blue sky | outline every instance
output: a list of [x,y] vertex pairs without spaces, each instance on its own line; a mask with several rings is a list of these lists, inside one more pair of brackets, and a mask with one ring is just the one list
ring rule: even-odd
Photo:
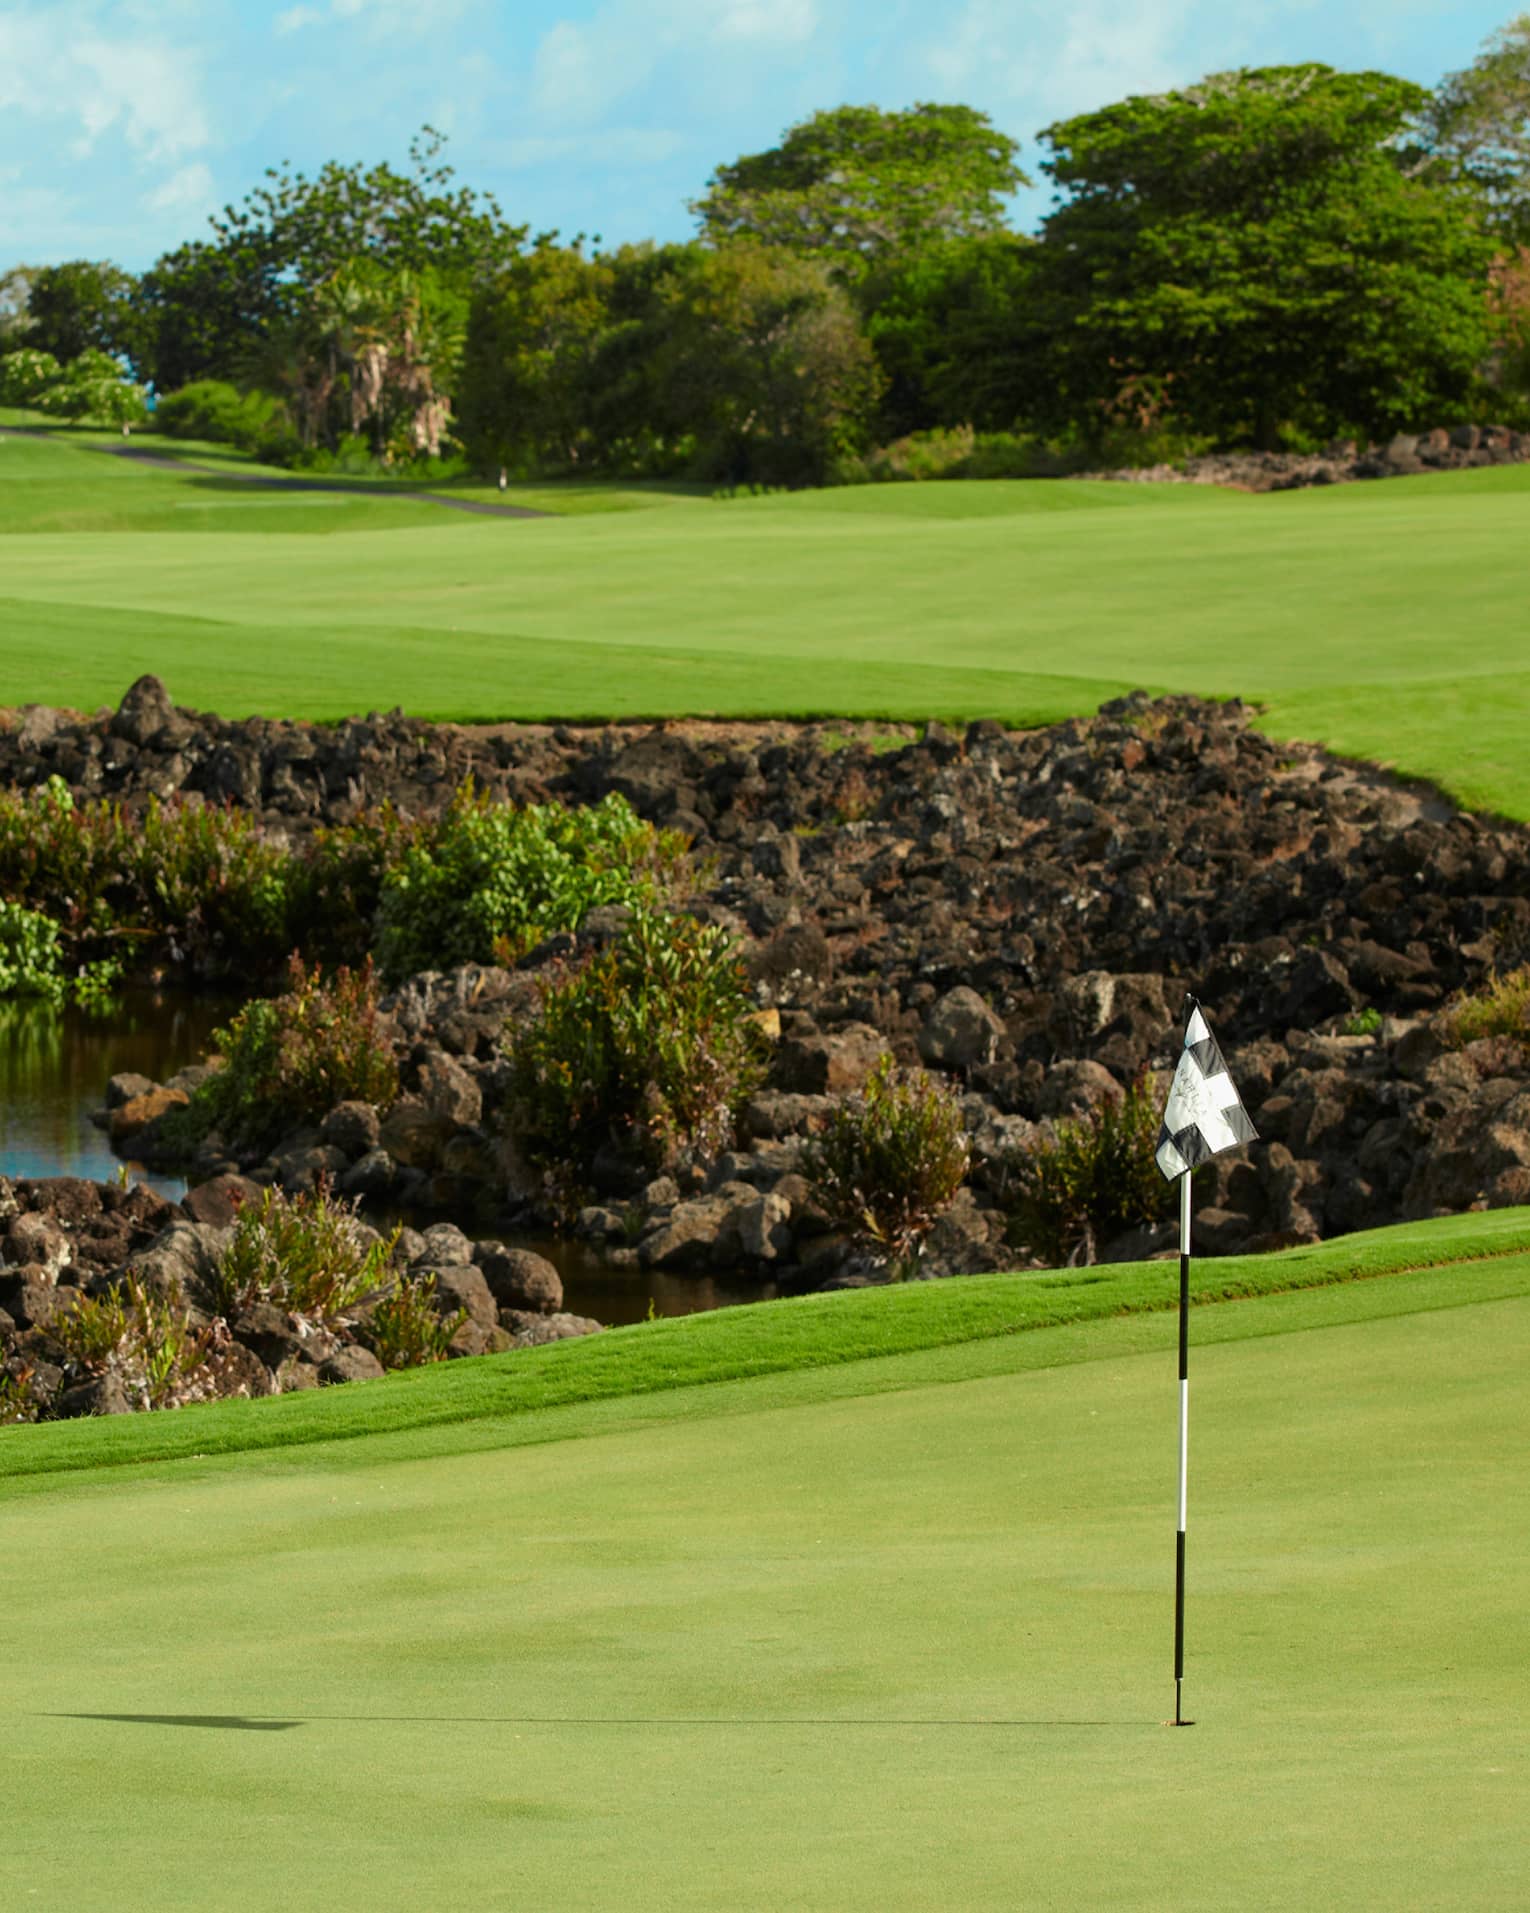
[[[284,158],[310,168],[329,158],[402,161],[412,132],[427,120],[450,135],[448,155],[467,182],[493,190],[512,219],[619,240],[685,237],[693,228],[686,206],[715,164],[770,145],[792,121],[845,100],[898,107],[920,99],[967,101],[1023,142],[1023,161],[1036,171],[1035,132],[1051,120],[1137,92],[1164,90],[1218,69],[1316,58],[1341,67],[1376,66],[1429,83],[1470,61],[1484,38],[1517,10],[1516,0],[914,0],[277,0],[273,0],[0,0],[0,266],[102,256],[139,270],[170,245],[203,232],[208,213],[256,184],[264,167]],[[1048,203],[1042,190],[1017,202],[1019,223],[1034,226]]]

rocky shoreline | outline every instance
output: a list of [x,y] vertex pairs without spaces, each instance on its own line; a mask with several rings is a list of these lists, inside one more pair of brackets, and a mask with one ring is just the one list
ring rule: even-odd
[[[932,1275],[1027,1265],[1010,1220],[1015,1157],[1054,1125],[1173,1065],[1187,987],[1207,1003],[1263,1142],[1198,1178],[1197,1242],[1208,1253],[1274,1248],[1431,1214],[1530,1201],[1530,1057],[1501,1037],[1454,1046],[1439,1016],[1456,994],[1530,956],[1530,830],[1456,812],[1433,793],[1257,732],[1246,706],[1138,694],[1044,731],[814,725],[434,726],[393,714],[327,727],[218,719],[175,709],[154,681],[142,681],[118,711],[89,718],[30,708],[0,730],[0,778],[26,787],[60,775],[79,794],[242,803],[294,834],[387,800],[403,808],[440,805],[464,776],[505,797],[590,802],[617,790],[644,816],[692,837],[697,880],[687,908],[739,936],[759,1015],[773,1037],[769,1081],[746,1102],[732,1150],[654,1178],[613,1153],[572,1226],[620,1260],[676,1274],[742,1268],[796,1290],[876,1279],[815,1206],[802,1154],[836,1100],[859,1089],[882,1052],[939,1074],[959,1098],[973,1161],[968,1181],[930,1238],[922,1269]],[[622,912],[603,909],[508,969],[479,965],[413,977],[385,1001],[404,1092],[389,1110],[347,1103],[254,1161],[205,1147],[185,1210],[124,1247],[113,1268],[166,1246],[158,1235],[227,1226],[208,1206],[271,1183],[299,1192],[323,1180],[362,1201],[446,1212],[474,1230],[406,1237],[406,1266],[436,1268],[488,1337],[522,1334],[497,1313],[513,1303],[488,1262],[492,1230],[547,1221],[546,1194],[505,1131],[506,1041],[535,1004],[540,973],[617,933]],[[46,1329],[43,1285],[107,1279],[109,1258],[82,1256],[43,1185],[17,1185],[18,1219],[65,1230],[40,1260],[5,1236],[0,1301],[21,1333]],[[195,1086],[195,1071],[168,1085],[114,1078],[103,1119],[124,1152],[152,1157],[156,1123]],[[1147,1228],[1092,1246],[1102,1260],[1164,1253],[1169,1231]]]

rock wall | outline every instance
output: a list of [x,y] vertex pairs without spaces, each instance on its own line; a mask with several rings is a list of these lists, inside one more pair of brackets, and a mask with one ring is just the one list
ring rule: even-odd
[[1415,434],[1399,433],[1384,443],[1361,446],[1352,440],[1336,441],[1317,453],[1215,453],[1188,459],[1182,465],[1164,465],[1089,473],[1084,476],[1121,481],[1213,484],[1254,492],[1270,492],[1438,471],[1473,469],[1530,460],[1530,435],[1500,426],[1467,424]]

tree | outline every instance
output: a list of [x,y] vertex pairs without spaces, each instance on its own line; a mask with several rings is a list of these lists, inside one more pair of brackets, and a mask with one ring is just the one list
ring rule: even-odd
[[1494,248],[1459,190],[1411,172],[1404,130],[1426,101],[1424,89],[1379,73],[1344,74],[1312,65],[1219,74],[1184,92],[1130,100],[1047,128],[1049,173],[1068,197],[1045,224],[1038,274],[1038,319],[1050,349],[1052,411],[1088,433],[1098,433],[1125,409],[1168,409],[1185,428],[1227,442],[1272,447],[1289,435],[1324,436],[1340,430],[1374,433],[1446,419],[1467,401],[1488,341],[1486,285]]
[[704,197],[691,204],[706,237],[715,242],[741,237],[829,256],[852,274],[866,261],[909,246],[1003,229],[1003,198],[1029,181],[1016,164],[1017,143],[992,127],[986,115],[967,106],[922,103],[902,112],[850,106],[820,112],[788,130],[778,146],[716,169]]
[[463,442],[479,469],[565,467],[588,462],[595,451],[590,425],[594,385],[591,363],[609,323],[608,299],[613,275],[609,262],[586,256],[580,247],[546,244],[518,256],[476,289],[469,318],[460,411]]
[[657,367],[671,429],[694,436],[705,475],[733,483],[821,483],[836,454],[862,446],[878,397],[881,379],[853,307],[825,261],[797,256],[763,243],[736,241],[712,251],[701,250],[663,292],[669,325]]
[[507,224],[495,199],[456,184],[453,169],[440,159],[444,139],[426,127],[410,145],[410,171],[328,162],[313,178],[286,165],[266,170],[265,183],[212,221],[213,240],[192,242],[164,256],[145,277],[139,301],[147,317],[148,357],[158,389],[169,390],[203,378],[235,379],[242,363],[266,336],[289,343],[304,321],[304,303],[315,290],[362,261],[390,273],[411,272],[442,286],[452,283],[465,301],[473,281],[505,264],[527,240],[528,228]]
[[1447,76],[1423,107],[1417,123],[1435,173],[1468,182],[1481,197],[1489,224],[1511,242],[1530,242],[1530,13],[1520,15],[1492,36],[1472,66]]
[[126,377],[119,361],[103,351],[90,347],[62,368],[58,378],[44,387],[34,401],[40,411],[75,422],[89,417],[103,423],[129,425],[147,416],[144,389]]
[[871,270],[856,290],[867,334],[886,381],[878,433],[883,440],[936,426],[970,424],[981,430],[1007,430],[1034,408],[1040,366],[1025,339],[1034,306],[1035,243],[1020,235],[994,232],[891,255]]
[[32,283],[40,268],[19,265],[0,273],[0,356],[28,343],[32,323],[28,310],[28,302]]
[[29,345],[22,345],[0,357],[0,403],[23,408],[36,407],[43,393],[60,380],[62,369],[52,354],[41,351]]
[[137,364],[146,335],[136,302],[137,278],[109,262],[78,261],[39,269],[32,275],[28,295],[28,343],[53,355],[65,366],[89,350],[122,356]]

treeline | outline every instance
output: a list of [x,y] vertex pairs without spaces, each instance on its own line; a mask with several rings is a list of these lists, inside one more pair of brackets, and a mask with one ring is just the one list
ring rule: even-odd
[[483,472],[689,475],[721,483],[797,484],[923,469],[1046,470],[1244,446],[1296,449],[1483,415],[1530,423],[1530,14],[1433,92],[1389,75],[1307,65],[1220,74],[1178,93],[1130,99],[1045,129],[1040,167],[1057,192],[1036,238],[1006,225],[1005,200],[1023,183],[1017,144],[973,108],[924,104],[900,113],[848,106],[814,115],[769,150],[719,167],[694,205],[699,234],[691,243],[613,248],[529,231],[455,177],[428,129],[412,149],[409,171],[330,164],[313,177],[284,169],[139,278],[98,262],[16,271],[0,284],[0,399],[64,409],[72,368],[108,356],[155,390],[162,429],[235,440],[286,463],[465,461]]

